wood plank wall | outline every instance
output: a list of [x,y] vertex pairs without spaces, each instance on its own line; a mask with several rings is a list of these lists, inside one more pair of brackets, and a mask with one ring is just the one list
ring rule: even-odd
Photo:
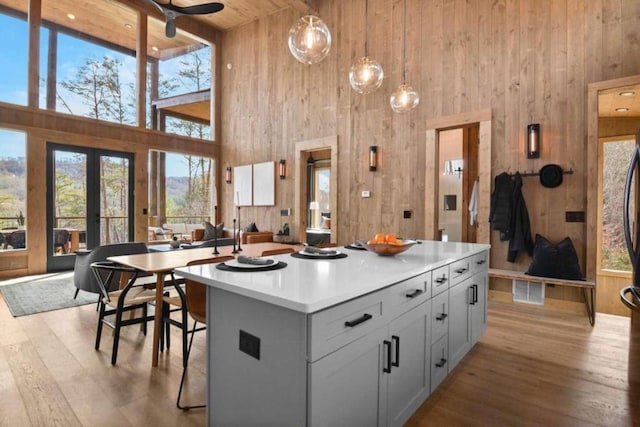
[[[347,76],[351,64],[364,53],[365,29],[364,0],[327,0],[318,3],[317,11],[333,33],[332,51],[323,62],[311,66],[298,63],[287,50],[287,31],[300,14],[292,10],[282,11],[221,35],[221,154],[224,167],[283,158],[293,165],[293,143],[337,134],[340,149],[338,209],[338,243],[343,244],[384,231],[412,237],[424,236],[425,210],[421,199],[425,180],[425,124],[428,119],[491,108],[492,116],[492,173],[539,170],[545,164],[556,163],[575,172],[565,176],[563,185],[554,189],[543,188],[535,178],[525,178],[524,192],[533,230],[556,242],[568,234],[575,243],[584,271],[585,261],[585,223],[565,223],[565,211],[586,211],[586,95],[588,83],[640,74],[640,0],[407,0],[406,79],[421,96],[419,108],[404,116],[392,113],[388,101],[390,93],[401,81],[402,15],[402,0],[369,0],[368,33],[369,55],[381,62],[386,76],[381,90],[368,95],[359,95],[350,88]],[[290,206],[294,197],[294,178],[276,182],[276,206],[243,209],[243,221],[255,221],[260,229],[277,230],[280,224],[279,210]],[[515,266],[506,262],[507,245],[492,232],[491,267],[526,269],[531,259],[521,254]],[[525,127],[532,121],[542,123],[542,154],[539,159],[527,160],[525,152]],[[377,172],[369,172],[366,164],[368,145],[379,145],[380,164]],[[559,287],[550,291],[551,298],[579,300],[580,294]],[[224,204],[232,204],[231,186],[223,186]],[[510,282],[492,284],[492,288],[510,292]],[[405,208],[413,211],[412,219],[402,219]],[[371,198],[360,198],[360,190],[371,190]],[[224,221],[232,221],[227,211]]]

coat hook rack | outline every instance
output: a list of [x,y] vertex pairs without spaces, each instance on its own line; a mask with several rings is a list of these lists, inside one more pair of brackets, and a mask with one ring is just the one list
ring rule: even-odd
[[[517,174],[515,173],[519,173],[521,177],[526,177],[539,176],[541,172],[536,172],[532,170],[533,171],[527,172],[528,171],[522,172],[512,172],[514,173],[509,172],[508,174],[511,178]],[[568,170],[563,170],[563,175],[570,175],[574,173],[573,169],[571,168]]]

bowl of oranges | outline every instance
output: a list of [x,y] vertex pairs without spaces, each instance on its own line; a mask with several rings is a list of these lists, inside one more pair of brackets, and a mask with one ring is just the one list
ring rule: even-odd
[[374,238],[367,241],[360,241],[359,244],[367,250],[382,256],[392,256],[405,251],[417,243],[415,240],[411,240],[399,238],[393,233],[383,234],[385,233],[377,233]]

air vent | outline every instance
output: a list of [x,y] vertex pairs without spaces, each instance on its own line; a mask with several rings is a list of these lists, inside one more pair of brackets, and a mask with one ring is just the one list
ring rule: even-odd
[[544,287],[542,283],[531,282],[513,279],[513,301],[518,302],[539,305],[544,305]]

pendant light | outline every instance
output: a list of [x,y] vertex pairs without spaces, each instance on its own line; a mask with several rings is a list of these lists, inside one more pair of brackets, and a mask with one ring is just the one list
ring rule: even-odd
[[368,0],[365,0],[365,56],[361,58],[350,68],[349,77],[349,81],[352,87],[356,92],[365,94],[375,91],[381,86],[383,80],[384,74],[382,67],[378,62],[373,59],[368,57],[367,32],[368,10]]
[[390,96],[390,105],[393,111],[397,113],[404,113],[411,110],[417,106],[419,102],[419,97],[416,91],[410,86],[405,83],[406,61],[406,0],[404,0],[403,33],[402,71],[402,84],[395,89]]
[[311,14],[309,8],[309,14],[302,17],[292,25],[289,32],[288,43],[289,49],[292,55],[299,61],[306,64],[312,64],[320,62],[328,55],[331,45],[331,34],[328,28],[320,18]]

